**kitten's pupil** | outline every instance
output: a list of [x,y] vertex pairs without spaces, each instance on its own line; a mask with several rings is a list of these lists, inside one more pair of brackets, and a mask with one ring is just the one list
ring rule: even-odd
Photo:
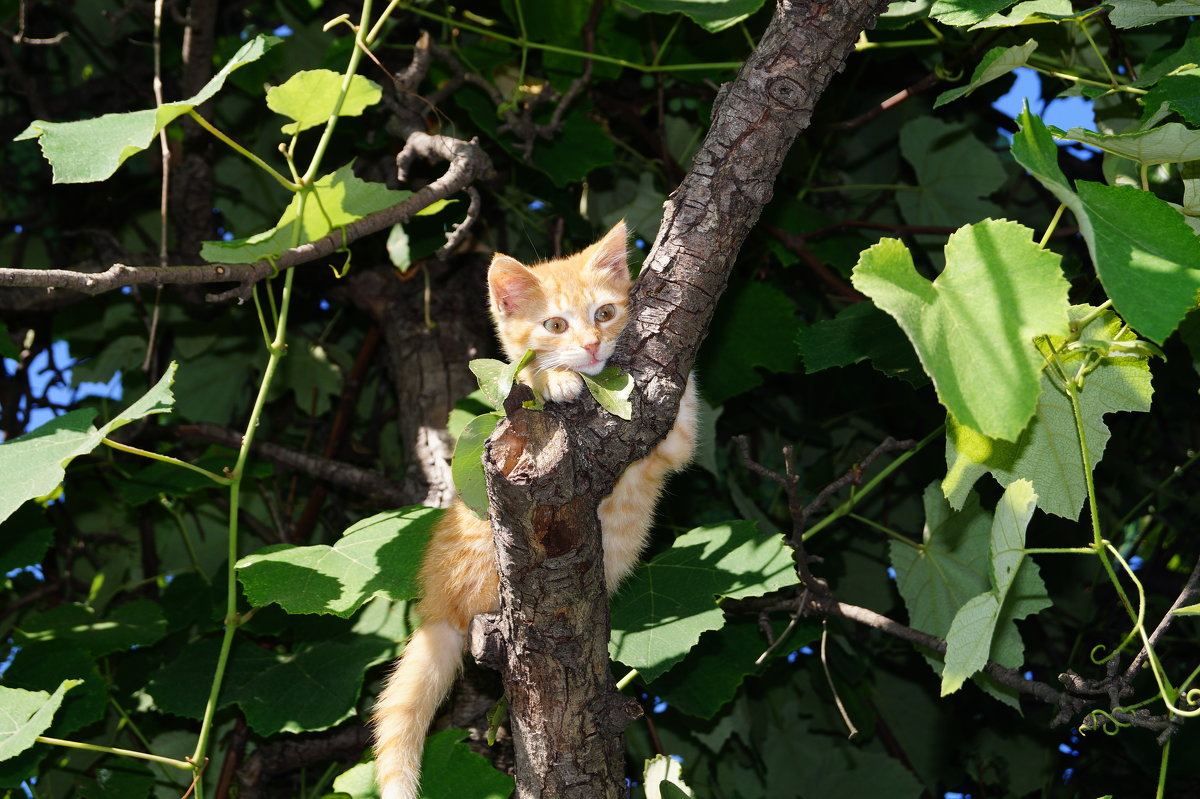
[[609,321],[615,317],[615,306],[610,303],[603,305],[599,308],[597,310],[594,317],[596,321],[601,323]]
[[566,331],[568,327],[568,323],[563,319],[559,317],[555,317],[545,320],[543,323],[543,327],[548,331],[554,334],[560,334]]

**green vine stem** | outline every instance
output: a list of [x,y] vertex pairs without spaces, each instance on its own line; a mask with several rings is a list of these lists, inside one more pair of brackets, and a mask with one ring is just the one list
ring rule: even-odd
[[232,476],[229,513],[226,612],[221,646],[192,762],[198,771],[195,786],[197,799],[203,799],[203,785],[199,775],[205,765],[207,748],[225,672],[235,633],[242,620],[237,613],[237,584],[235,568],[238,557],[238,517],[241,483],[250,450],[273,378],[286,351],[286,330],[295,270],[288,270],[284,278],[284,285],[275,335],[268,350],[269,356],[257,397],[247,424]]
[[145,760],[187,771],[193,770],[193,764],[187,761],[174,759],[138,751],[55,738],[38,735],[35,740],[41,743],[82,750],[94,751],[126,757]]
[[221,485],[229,485],[232,481],[231,479],[217,474],[185,461],[169,456],[123,444],[107,438],[101,438],[102,443],[113,449],[127,453],[141,456],[150,459],[179,466],[200,474]]
[[363,0],[359,24],[355,30],[355,45],[352,49],[336,102],[312,157],[308,169],[299,181],[301,185],[306,187],[312,184],[333,134],[340,112],[365,48],[364,40],[367,34],[371,14],[372,0]]
[[188,114],[201,127],[238,153],[249,160],[264,171],[284,187],[290,191],[294,192],[299,188],[297,184],[289,180],[260,158],[236,142],[210,123],[194,110],[189,110]]

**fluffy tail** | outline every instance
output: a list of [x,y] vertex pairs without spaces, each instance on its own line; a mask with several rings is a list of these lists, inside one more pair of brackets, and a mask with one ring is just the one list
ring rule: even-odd
[[383,799],[417,799],[423,746],[428,728],[439,705],[449,691],[460,670],[465,634],[447,621],[437,621],[421,625],[413,634],[378,700],[374,710],[374,730],[377,778]]

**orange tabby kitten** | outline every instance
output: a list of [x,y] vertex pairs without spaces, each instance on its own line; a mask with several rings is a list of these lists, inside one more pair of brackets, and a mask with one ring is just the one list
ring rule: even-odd
[[[376,704],[374,716],[376,768],[383,799],[413,799],[417,798],[421,756],[427,729],[460,670],[467,627],[473,615],[498,609],[498,579],[491,526],[457,500],[436,526],[419,574],[425,594],[416,611],[423,621],[409,641]],[[528,267],[507,256],[496,254],[488,273],[491,314],[510,362],[532,348],[537,356],[520,375],[547,401],[565,402],[576,398],[585,387],[579,373],[594,375],[604,369],[626,320],[630,280],[626,260],[627,232],[621,221],[604,238],[573,256]],[[603,542],[606,584],[611,592],[634,566],[646,542],[653,512],[666,475],[685,466],[692,457],[696,439],[697,401],[694,379],[688,382],[673,429],[649,455],[629,466],[598,510]]]

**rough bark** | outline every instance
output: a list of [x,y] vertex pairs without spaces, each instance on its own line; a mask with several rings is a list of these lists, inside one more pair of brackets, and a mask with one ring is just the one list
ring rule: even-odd
[[666,204],[663,223],[634,291],[631,318],[615,363],[634,375],[633,418],[628,423],[601,411],[590,398],[539,413],[521,408],[519,385],[507,404],[509,412],[488,445],[485,462],[500,575],[500,613],[478,618],[472,629],[471,649],[477,658],[502,670],[516,743],[517,797],[618,797],[625,791],[621,731],[640,711],[614,691],[607,660],[609,625],[596,508],[626,466],[647,453],[670,429],[689,372],[742,242],[755,224],[793,139],[809,122],[814,103],[842,65],[858,35],[886,5],[885,1],[837,0],[822,3],[781,0],[760,43],[732,83],[723,88],[714,107],[713,125],[687,176]]
[[385,268],[358,273],[351,278],[347,293],[356,304],[371,314],[383,331],[388,370],[397,399],[397,420],[403,451],[411,459],[407,464],[400,493],[404,504],[423,504],[434,507],[447,507],[455,495],[449,466],[454,444],[445,427],[453,403],[476,388],[476,382],[468,368],[469,360],[481,357],[491,336],[488,320],[478,313],[478,298],[484,295],[483,264],[477,268],[440,265],[434,269],[429,312],[433,327],[427,326],[422,277],[404,281],[397,278],[395,269]]

